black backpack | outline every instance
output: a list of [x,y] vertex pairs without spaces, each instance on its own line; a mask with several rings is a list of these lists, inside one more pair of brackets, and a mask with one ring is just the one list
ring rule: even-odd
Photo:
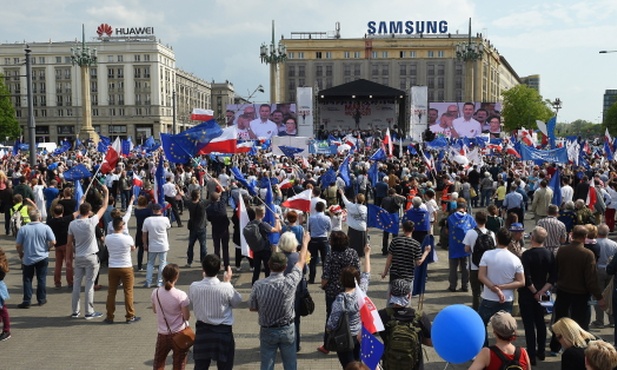
[[266,249],[268,246],[268,239],[262,234],[260,225],[261,221],[259,220],[250,221],[242,231],[244,237],[250,249],[254,252],[259,252]]
[[521,363],[520,364],[521,351],[520,347],[516,347],[513,359],[506,358],[502,351],[498,347],[493,345],[488,348],[500,359],[501,363],[500,370],[522,370],[524,369]]
[[413,320],[409,321],[397,320],[394,309],[387,307],[386,312],[389,318],[387,323],[385,323],[386,333],[384,340],[386,344],[386,348],[382,357],[384,368],[388,370],[416,369],[421,360],[421,344],[422,339],[420,323],[421,316],[419,312],[415,310]]
[[486,251],[490,250],[495,249],[495,243],[491,235],[491,232],[487,230],[485,234],[477,227],[473,229],[477,232],[478,236],[474,245],[472,252],[472,260],[473,264],[479,267],[480,262],[483,255]]

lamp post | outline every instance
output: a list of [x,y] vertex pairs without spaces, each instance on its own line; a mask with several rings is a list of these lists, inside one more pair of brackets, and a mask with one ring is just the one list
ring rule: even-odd
[[89,70],[90,66],[96,65],[97,59],[97,49],[86,46],[84,26],[82,23],[82,43],[71,49],[71,58],[73,65],[78,65],[80,68],[81,78],[82,114],[83,120],[79,135],[87,140],[91,140],[97,145],[99,138],[92,125],[90,86],[90,79]]
[[469,29],[467,43],[460,43],[456,45],[456,56],[459,61],[464,61],[466,66],[465,91],[465,101],[475,102],[475,78],[474,74],[475,70],[475,62],[483,58],[484,47],[481,40],[478,42],[472,42],[471,35],[471,18],[469,18]]
[[550,103],[555,111],[555,116],[557,117],[559,111],[562,107],[562,100],[561,102],[560,98],[556,98],[554,101],[550,102]]
[[29,144],[30,162],[31,168],[35,169],[36,163],[36,124],[34,118],[33,100],[32,81],[32,63],[31,50],[29,46],[26,46],[25,50],[26,68],[27,94],[28,118]]
[[613,53],[617,52],[617,50],[600,50],[599,53],[602,54]]
[[272,39],[269,46],[263,43],[260,48],[260,56],[261,62],[270,65],[270,97],[271,103],[280,103],[280,91],[278,74],[279,72],[279,64],[285,62],[287,58],[286,49],[280,40],[277,47],[275,44],[275,32],[274,19],[272,22]]

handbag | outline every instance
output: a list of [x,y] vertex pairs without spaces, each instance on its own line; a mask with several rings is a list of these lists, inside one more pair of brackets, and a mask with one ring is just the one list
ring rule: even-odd
[[305,278],[303,278],[300,283],[300,287],[298,295],[298,313],[301,316],[307,316],[313,313],[315,309],[315,304],[312,298],[308,289],[307,282]]
[[189,350],[193,345],[195,341],[195,334],[191,327],[185,324],[185,328],[173,334],[167,320],[158,295],[159,290],[157,288],[157,300],[159,304],[160,309],[169,332],[172,336],[172,344],[174,351],[180,351],[185,352]]
[[343,296],[343,308],[344,312],[339,321],[336,328],[328,334],[326,343],[326,347],[329,351],[344,352],[352,351],[354,349],[355,345],[352,335],[350,331],[348,311],[346,309],[346,300]]

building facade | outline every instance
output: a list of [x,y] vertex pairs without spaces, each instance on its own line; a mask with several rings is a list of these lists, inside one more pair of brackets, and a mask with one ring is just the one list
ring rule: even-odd
[[617,102],[617,89],[606,89],[604,94],[603,97],[603,122],[607,112],[611,107],[611,106]]
[[[134,37],[102,38],[85,43],[88,47],[96,49],[98,63],[90,67],[90,88],[92,112],[92,123],[97,133],[105,136],[126,138],[131,136],[135,143],[140,143],[151,135],[158,139],[159,133],[172,133],[174,118],[174,97],[176,102],[177,131],[182,130],[194,124],[189,119],[192,108],[211,109],[211,83],[177,68],[175,55],[171,47],[163,44],[154,35]],[[80,67],[71,63],[71,49],[77,45],[73,42],[53,42],[29,43],[32,57],[33,100],[37,142],[57,142],[66,138],[71,139],[78,136],[82,123]],[[24,62],[24,43],[0,45],[0,71],[4,76],[23,134],[27,134],[27,98],[26,68]]]
[[[279,40],[286,50],[287,59],[281,66],[278,84],[282,90],[280,95],[283,102],[295,99],[296,89],[303,86],[313,87],[316,95],[320,89],[325,89],[359,79],[364,79],[409,92],[411,86],[428,86],[428,102],[458,102],[469,101],[496,102],[501,100],[501,91],[520,83],[520,79],[494,46],[480,34],[473,36],[459,34],[431,35],[414,34],[410,35],[364,35],[366,37],[343,39],[337,30],[335,33],[322,32],[302,33],[292,32],[291,38]],[[465,61],[457,58],[457,49],[469,42],[480,45],[478,59]]]
[[521,77],[521,83],[526,85],[531,88],[535,89],[539,94],[540,92],[540,75],[536,74],[532,75],[526,76]]

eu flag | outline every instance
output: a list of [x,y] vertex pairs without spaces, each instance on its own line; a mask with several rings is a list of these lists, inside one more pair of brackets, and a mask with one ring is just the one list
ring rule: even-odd
[[321,185],[322,189],[327,187],[331,184],[336,182],[336,174],[332,168],[330,168],[320,177]]
[[[267,193],[266,191],[265,204],[266,209],[265,212],[264,221],[272,226],[276,225],[275,224],[275,215],[274,211],[275,207],[273,202],[273,198],[272,185],[268,177],[268,186],[266,187]],[[269,240],[272,245],[277,245],[280,237],[280,233],[273,232],[269,234]]]
[[394,234],[398,234],[399,228],[399,217],[397,213],[389,213],[384,209],[376,205],[372,204],[367,204],[368,209],[367,226],[370,227],[374,227],[388,232]]
[[76,202],[75,210],[73,211],[77,211],[79,208],[81,198],[84,196],[84,192],[81,183],[81,181],[77,180],[76,182],[75,180],[75,185],[74,194]]
[[235,179],[236,180],[248,190],[250,195],[254,196],[257,194],[254,185],[249,183],[248,182],[247,180],[237,167],[233,166],[231,169],[232,174]]
[[17,156],[19,152],[21,143],[19,138],[18,137],[15,141],[12,151],[12,155],[15,156]]
[[155,173],[156,191],[157,203],[163,206],[165,203],[165,199],[164,195],[163,186],[166,182],[165,177],[165,173],[163,165],[163,157],[162,154],[159,158],[159,162],[156,169]]
[[183,164],[189,162],[193,157],[197,149],[197,144],[190,137],[181,134],[175,135],[161,133],[160,136],[163,149],[166,157],[170,162]]
[[556,116],[553,116],[546,124],[548,137],[551,148],[556,148],[556,144],[555,142],[556,138],[555,134],[556,122]]
[[63,142],[61,147],[55,149],[53,153],[53,155],[55,155],[56,156],[66,152],[67,151],[72,147],[71,143],[66,140]]
[[295,147],[287,146],[279,146],[279,148],[283,153],[285,156],[291,159],[294,159],[294,155],[296,154],[304,151],[304,149]]
[[434,240],[434,236],[429,234],[430,235],[426,235],[421,245],[421,250],[424,251],[426,246],[430,246],[432,249],[425,260],[423,261],[422,265],[415,267],[413,285],[412,292],[412,296],[416,296],[425,292],[425,288],[427,275],[428,264],[434,262],[435,262],[434,256],[435,256]]
[[367,174],[373,188],[378,181],[378,175],[379,171],[378,166],[378,162],[373,162],[373,163],[367,172]]
[[369,159],[371,160],[378,161],[383,161],[387,158],[383,148],[379,148]]
[[178,134],[177,136],[184,136],[192,141],[195,141],[202,144],[207,144],[213,139],[219,136],[223,133],[222,129],[216,121],[213,119],[208,121],[203,122]]
[[385,346],[372,334],[363,326],[362,329],[361,354],[361,360],[369,369],[374,370],[377,368],[384,352]]
[[90,171],[88,169],[84,164],[79,164],[75,166],[74,166],[70,169],[64,172],[64,179],[68,181],[77,181],[82,179],[91,177],[92,175]]
[[341,164],[339,168],[339,176],[344,180],[346,188],[347,187],[351,186],[351,181],[349,171],[349,166],[350,156],[349,154]]
[[560,172],[558,168],[557,170],[552,176],[548,185],[553,191],[553,197],[551,203],[558,206],[561,206],[562,200],[561,190],[560,177]]

